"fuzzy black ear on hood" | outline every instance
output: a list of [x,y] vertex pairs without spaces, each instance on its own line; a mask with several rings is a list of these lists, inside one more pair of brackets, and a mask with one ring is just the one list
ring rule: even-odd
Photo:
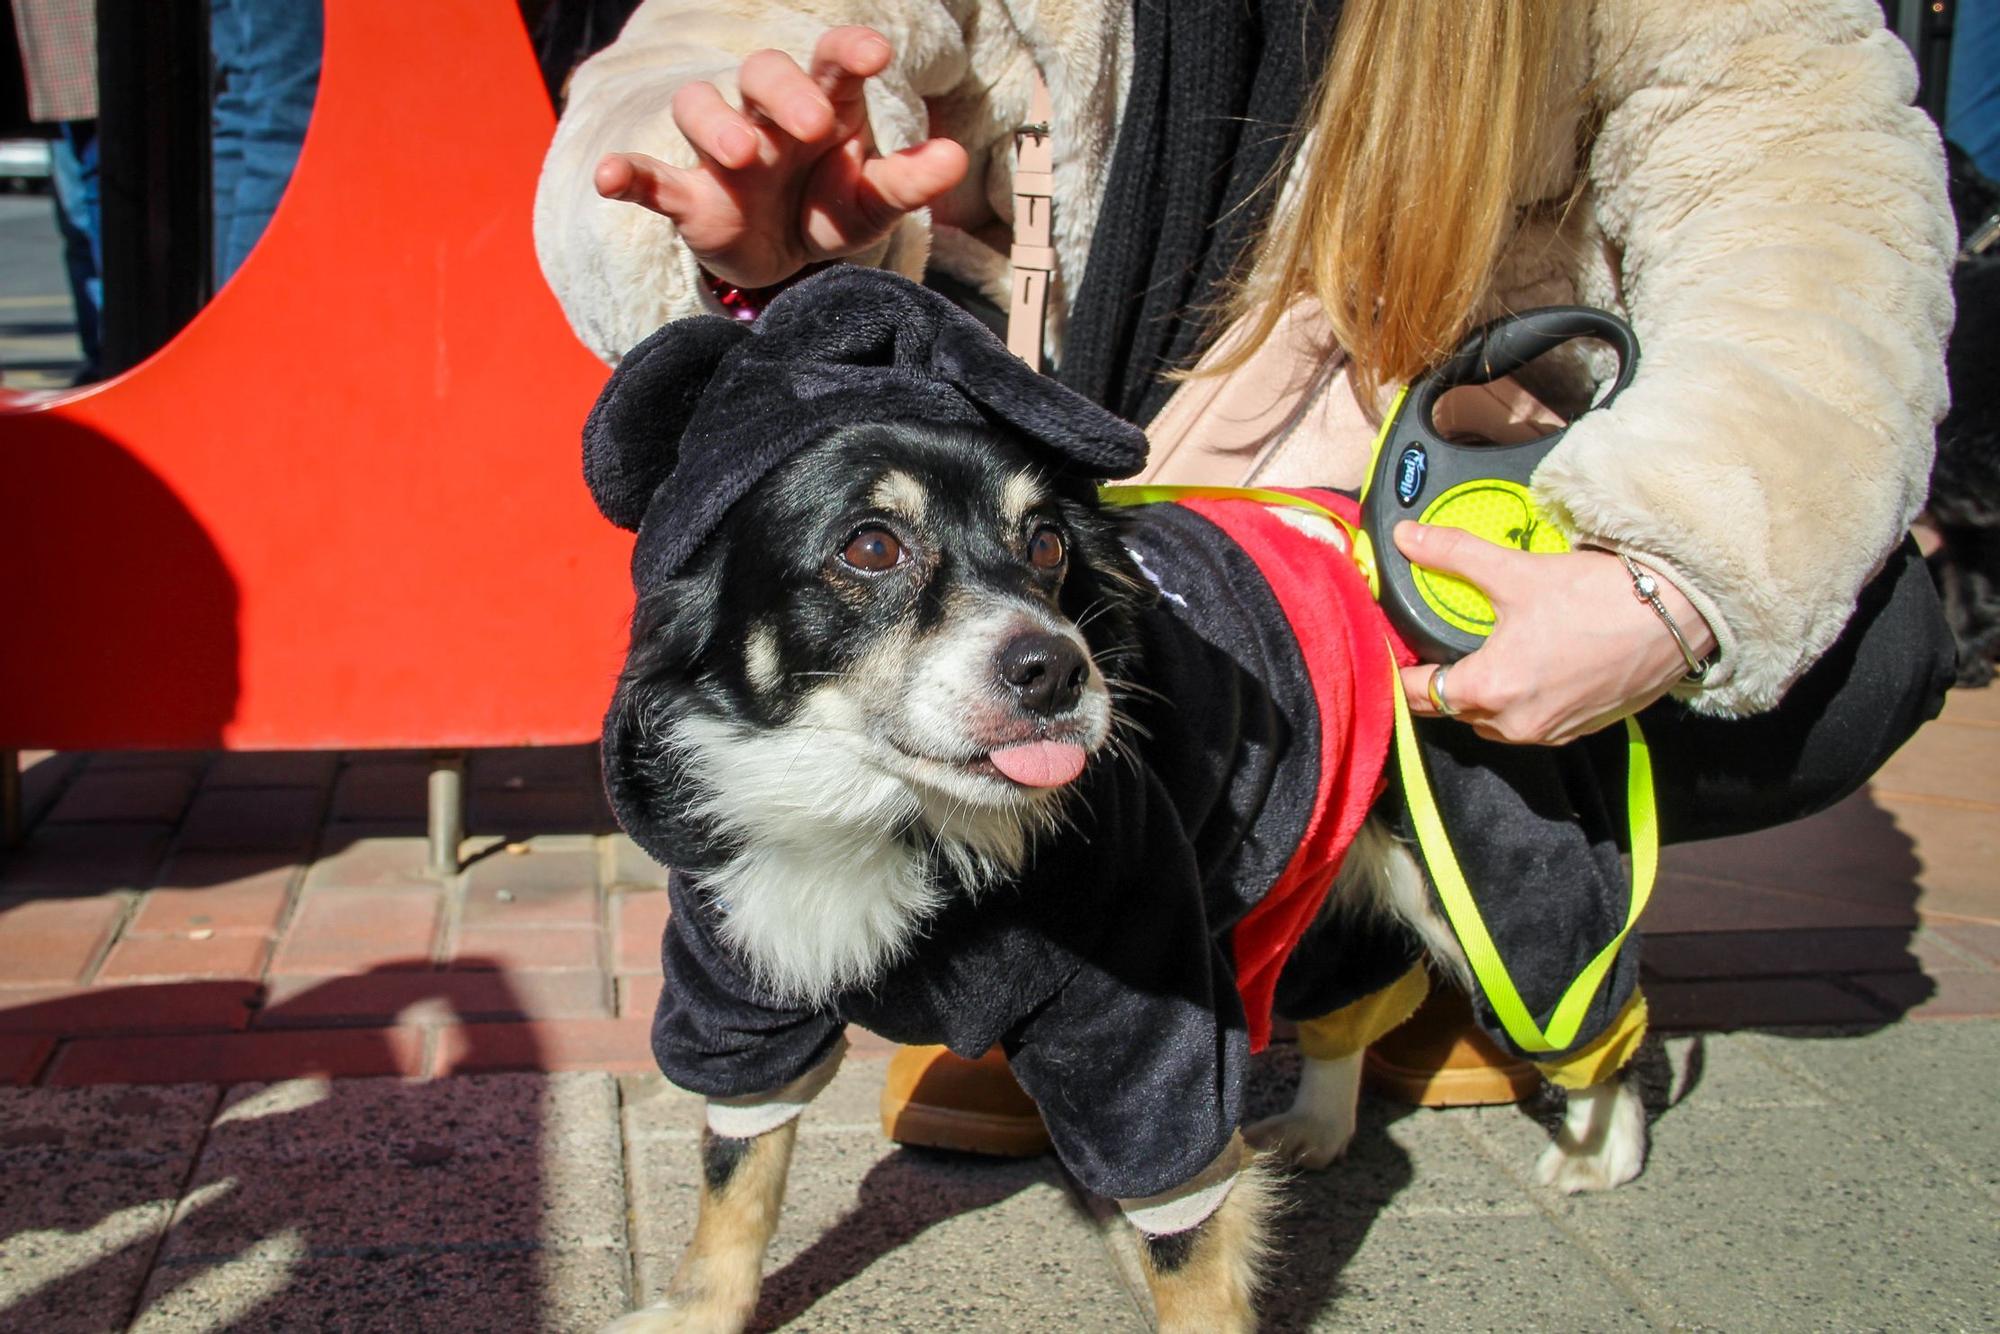
[[1147,444],[1140,429],[1026,366],[979,322],[940,294],[885,271],[838,264],[784,291],[751,328],[707,315],[670,324],[641,343],[615,370],[586,426],[586,473],[600,508],[614,523],[639,530],[633,572],[644,587],[676,574],[714,529],[726,510],[790,455],[842,427],[889,422],[1008,428],[1059,474],[1096,479],[1129,476],[1143,466]]
[[679,458],[681,438],[722,358],[750,334],[742,323],[716,316],[702,316],[670,323],[640,342],[620,361],[589,415],[583,431],[585,479],[601,513],[616,526],[636,532],[656,491]]

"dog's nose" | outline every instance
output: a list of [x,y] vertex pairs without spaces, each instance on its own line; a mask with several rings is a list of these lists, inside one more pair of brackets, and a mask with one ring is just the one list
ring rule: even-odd
[[1019,635],[1001,649],[997,667],[1002,681],[1013,691],[1022,707],[1033,713],[1054,714],[1073,706],[1080,694],[1087,674],[1082,650],[1069,638],[1051,633],[1036,632]]

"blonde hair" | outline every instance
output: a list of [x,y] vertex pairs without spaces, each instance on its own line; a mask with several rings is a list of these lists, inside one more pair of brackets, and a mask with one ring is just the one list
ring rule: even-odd
[[1316,298],[1352,365],[1350,375],[1363,402],[1441,359],[1465,336],[1490,292],[1501,249],[1514,229],[1517,197],[1552,118],[1578,87],[1557,66],[1574,0],[1345,0],[1330,59],[1314,101],[1295,199],[1277,211],[1246,282],[1234,291],[1223,324],[1246,321],[1250,333],[1209,369],[1233,370],[1267,339],[1287,306],[1304,297]]

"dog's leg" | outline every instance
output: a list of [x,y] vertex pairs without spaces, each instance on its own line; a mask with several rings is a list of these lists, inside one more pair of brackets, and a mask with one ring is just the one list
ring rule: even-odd
[[1302,1067],[1293,1103],[1287,1111],[1248,1126],[1244,1136],[1255,1147],[1272,1152],[1281,1162],[1310,1170],[1321,1170],[1344,1155],[1355,1133],[1365,1048],[1411,1016],[1429,990],[1428,972],[1421,963],[1387,988],[1330,1014],[1298,1024]]
[[796,1117],[767,1132],[748,1138],[729,1138],[704,1130],[701,1150],[702,1180],[695,1234],[660,1305],[627,1315],[609,1326],[603,1334],[734,1334],[745,1327],[756,1307],[764,1254],[778,1219],[798,1125]]
[[1261,1272],[1269,1251],[1267,1228],[1277,1197],[1273,1176],[1263,1160],[1244,1152],[1240,1137],[1230,1146],[1244,1164],[1232,1179],[1223,1178],[1229,1192],[1217,1208],[1193,1226],[1158,1234],[1146,1230],[1146,1210],[1122,1202],[1141,1231],[1143,1265],[1154,1301],[1161,1334],[1254,1334],[1257,1324],[1254,1303]]
[[1620,1077],[1568,1093],[1568,1105],[1555,1141],[1539,1156],[1534,1173],[1535,1182],[1569,1193],[1610,1190],[1635,1178],[1643,1166],[1647,1145],[1646,1114],[1637,1093]]
[[1635,992],[1608,1029],[1584,1048],[1562,1060],[1539,1065],[1547,1079],[1568,1091],[1568,1105],[1554,1143],[1541,1154],[1534,1168],[1534,1181],[1570,1193],[1610,1190],[1635,1178],[1643,1167],[1647,1149],[1647,1126],[1643,1102],[1619,1074],[1636,1052],[1647,1026],[1647,1008],[1643,995]]

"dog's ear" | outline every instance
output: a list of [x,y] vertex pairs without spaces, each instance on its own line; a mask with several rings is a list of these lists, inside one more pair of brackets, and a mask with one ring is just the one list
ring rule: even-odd
[[933,365],[969,399],[1082,473],[1101,478],[1123,478],[1139,472],[1146,462],[1148,444],[1143,430],[1049,377],[1032,369],[979,323],[968,318],[942,322],[933,353]]
[[635,346],[617,365],[589,415],[583,434],[585,479],[602,514],[618,527],[636,531],[659,484],[668,476],[678,456],[681,436],[722,359],[749,335],[744,324],[717,316],[698,316],[669,323]]

